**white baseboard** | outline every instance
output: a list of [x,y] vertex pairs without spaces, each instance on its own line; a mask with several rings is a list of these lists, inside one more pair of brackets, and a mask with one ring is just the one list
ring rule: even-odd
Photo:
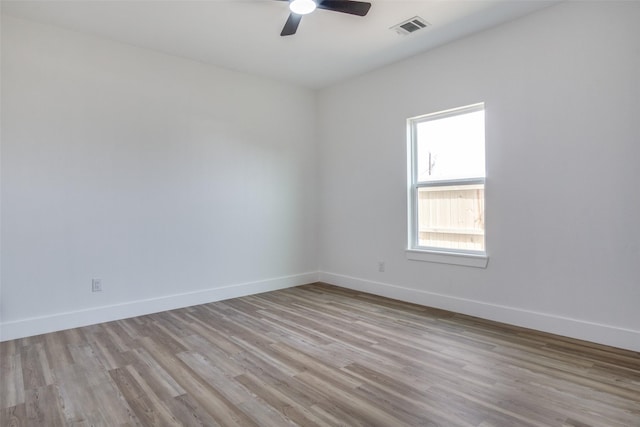
[[318,272],[300,274],[269,279],[261,281],[231,285],[193,292],[170,295],[160,297],[74,311],[1,323],[0,328],[0,341],[4,341],[19,338],[105,322],[154,313],[254,294],[297,286],[318,281]]
[[640,330],[633,330],[555,315],[495,304],[445,295],[342,275],[324,272],[320,272],[319,281],[337,286],[445,310],[509,324],[602,344],[634,351],[640,351]]

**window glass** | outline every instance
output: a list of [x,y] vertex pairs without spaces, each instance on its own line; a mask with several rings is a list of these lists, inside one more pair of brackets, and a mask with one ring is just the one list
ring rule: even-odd
[[485,176],[484,123],[484,110],[474,112],[423,121],[416,124],[417,144],[417,182],[447,179],[458,179]]
[[410,248],[419,249],[482,253],[485,249],[484,193],[485,187],[485,151],[484,104],[478,104],[467,107],[409,119],[411,164],[410,183]]

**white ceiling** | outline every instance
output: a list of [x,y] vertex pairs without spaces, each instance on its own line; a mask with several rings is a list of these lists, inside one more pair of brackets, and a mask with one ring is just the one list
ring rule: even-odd
[[[318,10],[303,18],[296,35],[285,37],[279,35],[289,13],[287,2],[272,0],[177,0],[167,1],[153,0],[139,1],[105,0],[63,1],[1,0],[2,13],[97,35],[122,42],[239,71],[265,76],[312,88],[320,88],[407,57],[551,5],[558,0],[371,0],[372,6],[366,18],[323,10]],[[407,36],[398,36],[390,27],[417,15],[431,23],[429,27]]]

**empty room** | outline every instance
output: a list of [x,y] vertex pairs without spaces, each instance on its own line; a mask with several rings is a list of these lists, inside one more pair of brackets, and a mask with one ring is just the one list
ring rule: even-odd
[[0,153],[0,426],[475,426],[640,427],[640,1],[452,0],[97,0],[61,1],[1,0]]

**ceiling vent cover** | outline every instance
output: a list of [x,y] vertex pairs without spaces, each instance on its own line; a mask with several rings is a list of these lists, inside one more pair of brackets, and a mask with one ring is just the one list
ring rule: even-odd
[[421,17],[416,16],[393,26],[390,29],[401,35],[407,35],[414,32],[424,28],[431,25]]

